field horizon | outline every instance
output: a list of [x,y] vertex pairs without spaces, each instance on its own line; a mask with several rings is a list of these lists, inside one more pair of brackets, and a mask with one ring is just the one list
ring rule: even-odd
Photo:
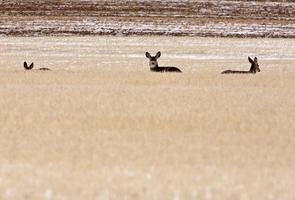
[[56,36],[65,35],[69,36],[80,35],[115,35],[119,36],[138,35],[158,35],[191,36],[245,37],[278,38],[294,38],[295,20],[295,3],[289,0],[270,0],[256,1],[252,0],[242,1],[221,1],[213,0],[209,1],[199,0],[124,0],[120,1],[108,0],[101,1],[95,0],[77,0],[59,1],[55,0],[47,1],[41,0],[37,1],[31,0],[26,0],[21,2],[14,0],[0,2],[0,35],[5,36]]

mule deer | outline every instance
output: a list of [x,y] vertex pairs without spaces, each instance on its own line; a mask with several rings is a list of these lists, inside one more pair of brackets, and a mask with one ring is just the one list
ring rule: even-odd
[[260,70],[257,57],[253,58],[255,59],[253,61],[249,56],[248,59],[251,64],[251,67],[249,71],[241,71],[227,70],[222,72],[222,74],[234,74],[238,73],[245,74],[255,74],[256,72],[260,72]]
[[[24,67],[26,70],[30,70],[33,69],[34,65],[33,61],[29,66],[28,66],[27,62],[24,62]],[[40,68],[37,70],[51,70],[48,68]]]
[[181,70],[175,67],[167,67],[169,66],[165,67],[160,67],[158,64],[158,63],[157,59],[161,56],[161,52],[159,51],[155,56],[151,56],[149,52],[146,52],[146,56],[149,60],[149,62],[150,70],[154,72],[181,72]]

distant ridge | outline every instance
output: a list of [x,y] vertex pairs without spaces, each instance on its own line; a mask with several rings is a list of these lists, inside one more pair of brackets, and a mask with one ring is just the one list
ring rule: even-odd
[[81,1],[73,0],[69,1],[45,0],[34,1],[30,0],[18,1],[14,0],[12,1],[0,1],[0,35],[30,36],[53,35],[161,35],[196,36],[248,37],[295,37],[295,4],[290,0],[272,1],[268,0],[262,1],[214,1],[164,0],[128,0],[116,1],[112,0],[92,1]]

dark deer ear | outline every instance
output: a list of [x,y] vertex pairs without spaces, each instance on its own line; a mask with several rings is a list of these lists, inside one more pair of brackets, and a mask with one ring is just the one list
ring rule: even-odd
[[147,53],[145,54],[147,58],[149,58],[150,60],[151,56],[149,52],[145,52]]
[[34,63],[32,62],[29,67],[31,69],[34,67]]
[[159,52],[161,51],[157,52],[156,57],[157,58],[159,58],[161,56],[161,52]]
[[24,67],[26,70],[30,70],[31,69],[28,65],[26,61],[24,63]]
[[251,64],[252,63],[254,62],[249,56],[248,59]]
[[258,58],[256,56],[254,59],[255,64],[256,63],[258,62]]

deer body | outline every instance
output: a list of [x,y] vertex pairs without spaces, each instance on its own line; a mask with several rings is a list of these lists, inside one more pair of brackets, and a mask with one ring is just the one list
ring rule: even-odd
[[[27,62],[24,62],[24,66],[25,70],[29,70],[33,69],[34,65],[34,63],[32,63],[28,66]],[[51,70],[48,68],[40,68],[37,70],[44,70],[42,71]]]
[[151,71],[156,72],[181,72],[181,70],[175,67],[156,67],[154,68],[150,68]]
[[146,52],[146,56],[149,60],[149,62],[150,70],[154,72],[182,72],[181,70],[176,67],[168,66],[164,67],[160,67],[158,64],[158,63],[157,59],[161,56],[161,52],[159,52],[155,55],[157,56],[151,56],[149,52]]
[[260,70],[257,57],[253,58],[255,59],[253,61],[249,56],[248,59],[251,64],[251,69],[250,67],[249,71],[245,71],[231,70],[226,70],[221,73],[223,74],[255,74],[256,72],[260,72]]
[[227,71],[223,71],[222,74],[244,74],[255,73],[257,72],[243,71],[239,71],[229,70],[225,70]]

